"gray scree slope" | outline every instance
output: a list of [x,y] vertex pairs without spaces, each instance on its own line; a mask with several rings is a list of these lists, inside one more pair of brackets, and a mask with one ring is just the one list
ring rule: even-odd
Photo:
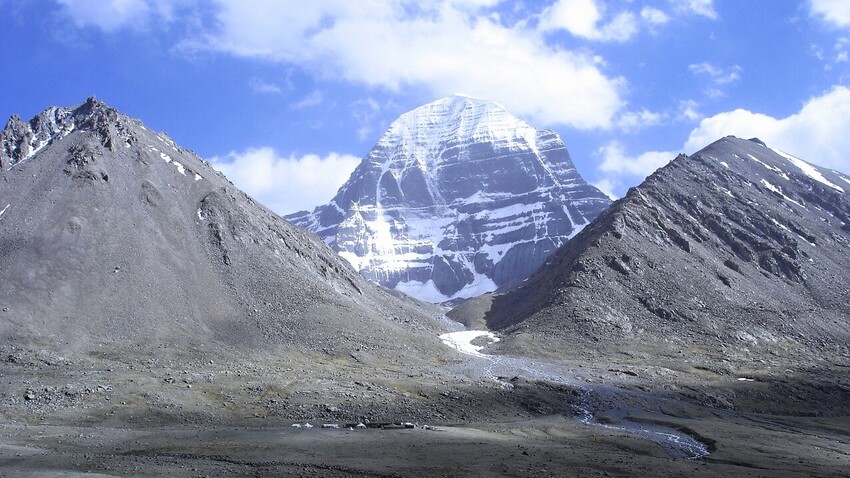
[[431,303],[466,298],[520,283],[549,258],[551,254],[611,203],[602,192],[586,183],[577,172],[559,135],[551,130],[538,130],[507,113],[499,104],[456,95],[416,108],[397,119],[328,204],[286,217],[293,222],[318,234],[367,278]]
[[382,354],[401,356],[416,348],[433,355],[440,348],[430,314],[421,305],[393,297],[361,277],[315,236],[293,226],[250,199],[195,154],[98,101],[91,99],[76,108],[50,108],[26,123],[13,116],[0,135],[0,315],[0,337],[17,344],[42,343],[68,348],[86,348],[102,342],[163,346],[171,350],[214,343],[244,351],[259,346],[345,354],[354,349],[380,348]]
[[850,176],[812,165],[753,140],[725,137],[690,157],[679,156],[611,206],[560,251],[522,287],[504,295],[473,300],[449,314],[468,322],[483,314],[489,326],[511,334],[500,345],[506,349],[542,345],[549,354],[562,355],[573,350],[604,350],[609,347],[640,356],[716,354],[726,360],[786,356],[800,362],[846,356],[850,327]]

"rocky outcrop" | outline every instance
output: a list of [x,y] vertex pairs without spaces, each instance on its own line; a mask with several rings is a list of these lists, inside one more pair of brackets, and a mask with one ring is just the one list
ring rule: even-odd
[[559,135],[551,130],[537,130],[491,102],[458,96],[439,100],[406,113],[394,122],[329,203],[312,211],[294,214],[286,218],[318,234],[365,276],[383,285],[435,303],[467,297],[519,284],[610,203],[609,198],[580,178]]

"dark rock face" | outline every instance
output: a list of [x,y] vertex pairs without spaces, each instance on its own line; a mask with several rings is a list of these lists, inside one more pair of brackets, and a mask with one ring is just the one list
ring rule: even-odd
[[430,316],[417,305],[391,296],[367,281],[313,235],[295,227],[254,202],[193,153],[100,102],[92,99],[75,108],[51,108],[26,123],[13,116],[0,135],[0,298],[0,338],[26,343],[43,341],[77,347],[100,341],[194,346],[216,343],[243,349],[269,345],[347,354],[349,349],[367,345],[424,347],[430,354],[440,346],[436,338],[423,342],[416,329],[431,327]]
[[600,215],[521,288],[493,299],[485,318],[490,326],[507,332],[540,334],[555,343],[589,347],[608,345],[645,350],[664,349],[671,353],[710,346],[729,356],[759,350],[777,354],[793,354],[800,350],[847,350],[850,323],[850,179],[847,175],[814,166],[765,146],[761,141],[725,137],[690,157],[680,155]]
[[463,97],[448,97],[416,109],[397,119],[329,204],[287,218],[319,235],[365,276],[383,285],[432,302],[468,297],[518,284],[544,263],[551,254],[611,203],[605,195],[580,178],[560,137],[553,131],[535,129],[511,115],[495,103]]

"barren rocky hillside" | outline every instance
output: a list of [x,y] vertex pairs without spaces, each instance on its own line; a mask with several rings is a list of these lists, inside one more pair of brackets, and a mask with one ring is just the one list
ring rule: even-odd
[[522,287],[510,293],[480,300],[453,313],[462,319],[465,311],[485,310],[486,324],[509,337],[500,344],[504,350],[533,352],[540,346],[545,354],[565,357],[578,350],[620,352],[637,357],[669,356],[673,357],[710,356],[722,361],[835,362],[846,356],[850,327],[850,193],[850,180],[846,174],[819,168],[753,140],[726,137],[689,157],[680,155],[604,212]]
[[439,353],[434,313],[416,302],[391,296],[365,280],[315,236],[288,223],[247,197],[195,154],[98,101],[91,99],[74,109],[50,108],[27,123],[13,117],[2,133],[0,201],[0,301],[3,305],[0,333],[5,344],[35,344],[64,352],[109,346],[216,354],[229,347],[236,351],[291,350],[346,356],[357,351],[378,349],[390,359],[406,355],[411,348],[428,355]]

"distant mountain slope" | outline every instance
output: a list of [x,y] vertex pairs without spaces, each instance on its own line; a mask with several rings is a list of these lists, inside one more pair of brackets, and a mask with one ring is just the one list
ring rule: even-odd
[[540,266],[552,253],[611,203],[602,192],[586,183],[577,172],[560,137],[551,130],[536,130],[492,102],[454,95],[417,108],[397,118],[329,204],[287,217],[296,224],[317,233],[366,277],[426,301],[437,302],[466,298],[521,282]]
[[415,303],[395,298],[365,280],[313,235],[295,227],[248,198],[195,154],[102,103],[92,99],[75,108],[50,108],[26,123],[13,116],[0,135],[0,337],[17,344],[44,343],[83,349],[105,342],[173,350],[222,344],[244,351],[258,346],[344,354],[364,346],[395,358],[418,348],[432,355],[440,346],[431,325],[431,313]]
[[[543,347],[555,355],[578,350],[619,350],[629,354],[647,353],[677,356],[712,352],[728,359],[779,356],[810,358],[847,354],[850,325],[850,176],[815,166],[765,146],[761,141],[725,137],[690,157],[682,155],[658,171],[599,216],[520,289],[482,301],[488,325],[510,335],[500,343],[505,349]],[[477,310],[472,303],[454,314]]]

